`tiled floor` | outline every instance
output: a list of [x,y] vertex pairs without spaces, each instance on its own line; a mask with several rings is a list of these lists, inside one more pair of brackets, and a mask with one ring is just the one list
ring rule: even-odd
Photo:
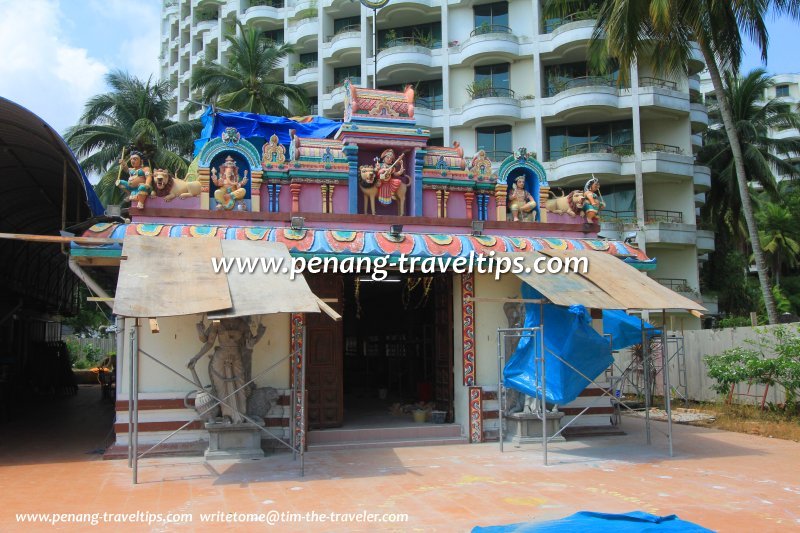
[[83,524],[29,526],[17,522],[15,513],[190,513],[182,523],[108,524],[92,529],[179,531],[233,529],[254,530],[255,523],[202,524],[201,513],[231,513],[308,512],[334,512],[407,513],[408,522],[383,524],[350,522],[282,522],[275,529],[289,531],[370,531],[375,529],[437,531],[465,531],[474,526],[559,518],[580,510],[624,512],[638,509],[657,514],[675,514],[710,528],[725,531],[775,531],[800,530],[800,443],[684,426],[675,426],[675,458],[667,457],[663,423],[653,423],[653,447],[644,445],[643,421],[626,417],[623,421],[627,436],[589,439],[550,446],[551,466],[543,467],[540,446],[498,452],[498,444],[372,449],[307,453],[305,457],[306,477],[299,476],[299,465],[288,453],[242,463],[205,463],[200,458],[142,460],[139,485],[133,486],[126,461],[100,461],[97,455],[86,454],[95,439],[74,434],[76,442],[56,437],[42,442],[46,432],[35,432],[21,424],[0,426],[0,492],[0,531],[45,530],[88,530]]

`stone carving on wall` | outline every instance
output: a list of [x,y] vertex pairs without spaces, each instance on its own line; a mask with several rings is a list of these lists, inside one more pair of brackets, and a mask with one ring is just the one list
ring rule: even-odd
[[537,204],[533,197],[525,188],[525,175],[516,176],[515,182],[509,195],[508,204],[512,221],[520,221],[533,222],[536,218],[536,213],[535,209]]
[[156,196],[161,197],[167,202],[169,202],[176,198],[184,199],[198,196],[201,192],[202,188],[202,184],[198,181],[187,181],[174,177],[167,169],[156,169],[154,172],[154,181]]
[[140,151],[132,150],[127,161],[124,158],[120,160],[120,172],[127,172],[128,176],[128,180],[117,179],[116,185],[130,196],[126,199],[131,202],[131,207],[135,207],[142,210],[145,206],[145,201],[152,191],[152,177],[150,167],[143,164],[143,155]]
[[247,170],[244,171],[244,175],[240,177],[238,171],[238,166],[232,157],[228,155],[224,164],[219,167],[219,177],[217,169],[211,169],[211,178],[214,184],[218,188],[214,193],[218,210],[231,210],[235,208],[237,203],[244,199],[246,192],[245,186],[247,182]]

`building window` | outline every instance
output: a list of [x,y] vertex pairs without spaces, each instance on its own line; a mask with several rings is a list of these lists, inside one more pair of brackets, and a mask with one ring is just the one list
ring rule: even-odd
[[431,137],[428,142],[427,145],[429,147],[433,146],[440,147],[444,146],[444,138],[442,137]]
[[780,86],[776,86],[776,97],[789,97],[790,95],[790,89],[789,85],[778,85]]
[[605,73],[593,72],[585,61],[565,64],[545,66],[545,92],[549,97],[566,90],[578,87],[599,86],[618,87],[619,73],[618,65],[611,63]]
[[353,66],[334,68],[334,82],[336,86],[341,85],[345,79],[349,78],[351,83],[358,86],[361,82],[361,78],[360,65]]
[[474,67],[474,82],[468,91],[473,99],[487,97],[514,97],[514,93],[510,89],[509,63]]
[[488,33],[506,32],[510,34],[508,11],[508,2],[497,2],[495,3],[481,5],[473,7],[474,13],[474,28],[473,35],[478,35]]
[[633,155],[632,139],[633,130],[631,121],[617,121],[608,123],[564,126],[547,128],[546,135],[548,150],[548,160],[552,161],[567,156],[586,153],[614,153],[620,155]]
[[284,29],[278,29],[276,30],[269,30],[261,32],[263,38],[272,42],[276,44],[280,45],[284,43]]
[[337,35],[341,33],[353,31],[360,31],[360,16],[355,16],[353,17],[347,17],[334,20],[334,35]]
[[[443,88],[442,79],[436,80],[428,80],[416,82],[410,82],[415,89],[415,107],[434,110],[439,110],[443,109]],[[406,84],[391,85],[381,86],[380,89],[401,92],[403,92]]]
[[602,185],[602,191],[603,199],[606,205],[606,210],[613,213],[612,218],[616,218],[624,221],[635,220],[636,216],[636,197],[634,184],[618,184],[614,185]]
[[441,22],[435,22],[388,29],[378,31],[378,49],[384,49],[399,46],[408,46],[413,45],[433,49],[441,48]]
[[318,52],[313,52],[311,53],[305,53],[299,54],[299,63],[309,66],[316,66],[318,61]]
[[501,161],[512,154],[512,130],[510,126],[494,126],[490,127],[482,127],[476,128],[476,137],[478,150],[483,149],[490,160],[497,162]]

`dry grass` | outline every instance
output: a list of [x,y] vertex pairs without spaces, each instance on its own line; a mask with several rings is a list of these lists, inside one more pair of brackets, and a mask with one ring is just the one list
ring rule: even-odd
[[721,403],[714,404],[698,404],[694,407],[700,410],[715,415],[715,420],[695,422],[690,423],[693,425],[768,437],[795,441],[800,443],[800,419],[797,415],[791,416],[781,412],[763,411],[754,406],[744,405],[728,405]]

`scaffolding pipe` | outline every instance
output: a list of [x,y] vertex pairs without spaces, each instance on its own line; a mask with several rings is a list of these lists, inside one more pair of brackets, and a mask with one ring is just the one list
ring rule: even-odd
[[128,422],[128,431],[127,435],[128,439],[128,467],[133,468],[133,459],[132,438],[133,430],[132,405],[133,377],[133,361],[134,339],[134,331],[131,327],[129,331],[129,355],[128,364],[129,368],[128,379],[128,402],[127,406]]
[[643,370],[645,385],[645,411],[646,433],[646,443],[651,446],[650,408],[651,406],[650,369],[649,358],[646,333],[645,332],[645,323],[643,313],[640,318],[641,322],[642,350]]
[[543,455],[544,466],[548,466],[548,449],[546,421],[547,414],[546,401],[545,351],[544,350],[544,302],[540,303],[540,318],[539,333],[540,347],[541,369],[541,389],[542,429]]
[[113,312],[113,298],[107,294],[97,282],[85,271],[77,263],[74,258],[70,257],[68,263],[70,270],[90,288],[92,292],[104,299],[100,300],[109,307]]
[[672,420],[671,411],[671,389],[669,371],[669,360],[667,346],[666,319],[666,310],[662,308],[662,360],[663,364],[662,368],[664,384],[665,408],[667,417],[668,429],[669,456],[673,458]]
[[498,391],[499,413],[498,419],[499,421],[499,442],[501,454],[504,452],[504,435],[503,431],[505,390],[504,385],[503,371],[505,364],[505,333],[498,330],[497,342],[498,356]]
[[304,455],[306,444],[306,406],[307,402],[306,393],[306,373],[307,359],[306,355],[307,345],[307,330],[306,321],[304,315],[302,334],[302,347],[300,356],[302,361],[301,376],[301,393],[302,403],[300,407],[301,421],[300,419],[301,429],[300,455],[301,469],[301,477],[304,477]]
[[[132,412],[133,416],[133,438],[132,442],[133,464],[133,484],[138,484],[138,400],[139,378],[139,319],[136,317],[133,328],[133,339],[134,349],[132,353],[133,379],[133,386],[132,390],[133,406]],[[129,417],[131,412],[129,402]]]

